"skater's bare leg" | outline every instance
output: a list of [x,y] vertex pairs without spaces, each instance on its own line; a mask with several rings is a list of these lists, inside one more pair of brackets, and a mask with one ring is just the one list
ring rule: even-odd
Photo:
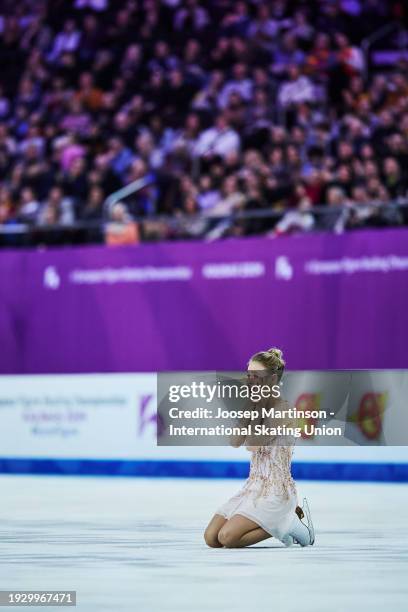
[[221,529],[227,521],[227,519],[221,515],[215,514],[208,525],[204,533],[204,538],[207,545],[213,548],[220,548],[224,546],[218,541],[218,535]]
[[271,535],[264,530],[255,522],[243,516],[237,514],[227,521],[225,523],[218,534],[218,540],[224,547],[231,548],[239,548],[249,546],[255,544],[271,537]]

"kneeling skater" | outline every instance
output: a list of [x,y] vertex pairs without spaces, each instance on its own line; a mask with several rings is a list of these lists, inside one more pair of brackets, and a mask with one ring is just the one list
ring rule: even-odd
[[[252,446],[244,436],[230,441],[233,446],[240,446],[245,443],[251,454],[250,474],[243,487],[230,499],[218,509],[205,530],[204,538],[208,546],[216,548],[240,548],[255,544],[273,536],[279,540],[286,546],[297,544],[303,547],[314,544],[314,530],[306,498],[301,508],[298,504],[296,485],[291,474],[291,464],[293,452],[293,438],[268,440],[268,446]],[[248,366],[248,376],[256,380],[265,370],[265,375],[269,375],[273,383],[279,382],[282,376],[285,364],[280,349],[273,348],[256,354],[250,360]],[[276,409],[284,409],[289,405],[280,398],[276,398],[272,404]]]

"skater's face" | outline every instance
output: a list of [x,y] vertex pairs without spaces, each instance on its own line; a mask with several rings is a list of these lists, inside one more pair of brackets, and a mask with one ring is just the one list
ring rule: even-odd
[[258,383],[269,374],[265,366],[258,361],[254,360],[251,360],[248,365],[248,373],[247,377],[250,382]]
[[248,365],[247,372],[247,378],[250,383],[257,384],[274,384],[277,380],[277,375],[270,370],[264,365],[260,362],[255,360],[251,360]]

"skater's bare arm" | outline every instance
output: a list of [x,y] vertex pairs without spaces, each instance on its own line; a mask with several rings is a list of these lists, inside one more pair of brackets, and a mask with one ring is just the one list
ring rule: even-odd
[[[269,446],[278,443],[278,439],[282,437],[280,434],[272,433],[259,434],[253,433],[253,435],[246,437],[246,446],[247,450],[256,451],[258,447],[265,446]],[[272,431],[276,432],[283,431],[287,428],[295,424],[286,418],[269,417],[261,420],[262,425],[265,426],[266,431]],[[288,410],[289,406],[287,401],[283,400],[278,403],[275,403],[275,407],[279,408],[281,411]],[[254,433],[256,430],[252,428]]]
[[[260,415],[255,418],[246,418],[238,419],[235,425],[241,428],[246,428],[250,423],[252,428],[255,424],[260,424],[263,418]],[[230,435],[230,442],[231,446],[235,447],[239,447],[243,445],[248,442],[249,437],[244,434],[239,435]]]
[[[243,433],[239,435],[232,435],[229,437],[229,441],[230,445],[236,448],[240,447],[241,446],[245,443],[246,437]],[[240,419],[236,426],[238,426],[242,428],[247,427],[250,421],[250,419]]]

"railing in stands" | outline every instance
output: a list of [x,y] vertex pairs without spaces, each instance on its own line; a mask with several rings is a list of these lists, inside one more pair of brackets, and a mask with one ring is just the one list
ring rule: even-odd
[[[163,239],[156,235],[150,238],[143,229],[148,226],[157,224],[171,230],[164,239],[208,239],[208,229],[223,223],[230,226],[236,223],[260,220],[261,225],[251,229],[246,235],[254,235],[261,234],[272,228],[289,210],[268,207],[254,210],[241,210],[220,215],[202,214],[188,215],[178,212],[173,215],[155,215],[140,217],[133,219],[140,225],[142,242]],[[69,244],[103,243],[105,239],[105,231],[111,222],[107,218],[96,221],[88,222],[77,222],[71,225],[34,226],[22,223],[0,225],[0,247],[49,246]],[[385,202],[374,201],[363,205],[366,210],[372,208],[372,212],[376,212],[379,219],[384,218],[384,223],[379,225],[395,226],[402,225],[408,225],[408,197]],[[340,206],[333,206],[323,205],[315,206],[301,214],[312,214],[316,222],[313,230],[324,231],[335,231],[335,223],[343,215],[362,208],[357,204],[351,204]],[[188,226],[203,220],[207,222],[204,226],[203,232],[189,234]],[[325,223],[330,216],[332,222],[330,227]],[[115,201],[113,197],[109,206]]]
[[107,197],[104,203],[104,213],[107,218],[111,212],[114,205],[127,197],[136,193],[152,183],[154,183],[154,179],[153,175],[147,175],[134,181],[120,189],[114,192]]

